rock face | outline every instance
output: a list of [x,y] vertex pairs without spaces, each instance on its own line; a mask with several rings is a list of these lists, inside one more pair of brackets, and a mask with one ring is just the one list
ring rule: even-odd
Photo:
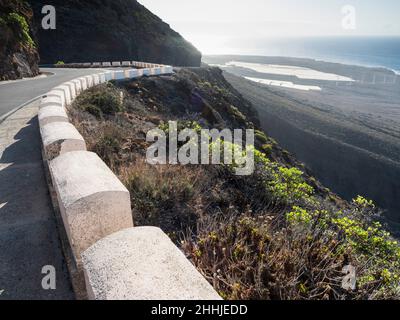
[[36,47],[32,21],[33,13],[30,7],[24,1],[16,0],[0,0],[0,80],[12,80],[24,77],[31,77],[39,74],[38,64],[39,56]]
[[[39,49],[41,56],[41,63],[55,63],[59,61],[70,62],[116,61],[133,60],[167,64],[178,66],[200,66],[201,53],[160,19],[135,0],[47,0],[29,0],[34,10],[39,33]],[[56,9],[56,30],[44,30],[40,28],[42,16],[41,10],[44,5],[53,5]]]

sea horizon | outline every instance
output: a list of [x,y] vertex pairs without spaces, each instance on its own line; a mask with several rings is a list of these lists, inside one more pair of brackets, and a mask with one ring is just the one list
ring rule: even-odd
[[319,61],[375,68],[384,68],[392,71],[400,75],[400,36],[356,36],[352,37],[334,36],[326,37],[286,37],[270,39],[249,40],[245,49],[236,48],[225,53],[203,54],[203,56],[228,56],[232,55],[239,56],[282,57],[310,59]]

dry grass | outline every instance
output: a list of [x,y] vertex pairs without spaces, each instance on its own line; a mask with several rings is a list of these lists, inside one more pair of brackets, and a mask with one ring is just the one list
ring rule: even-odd
[[202,214],[202,208],[204,204],[202,195],[207,184],[206,178],[201,168],[197,166],[190,167],[174,166],[151,166],[140,160],[135,163],[128,166],[119,167],[118,176],[131,193],[132,209],[134,220],[137,225],[150,225],[159,226],[171,235],[195,225],[197,218]]
[[341,288],[341,282],[344,275],[341,271],[346,262],[346,257],[342,254],[337,254],[337,243],[334,238],[318,238],[311,240],[307,233],[294,233],[290,230],[285,228],[277,228],[274,216],[266,214],[255,217],[250,211],[243,214],[226,217],[207,217],[199,221],[198,232],[187,237],[183,242],[182,248],[190,257],[194,263],[219,293],[226,299],[332,299],[345,298],[349,294]]

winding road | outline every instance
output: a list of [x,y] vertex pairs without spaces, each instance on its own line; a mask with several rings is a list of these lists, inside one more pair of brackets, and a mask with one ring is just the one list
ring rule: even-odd
[[79,77],[96,73],[101,69],[62,69],[42,68],[41,72],[49,75],[45,77],[41,77],[30,79],[26,79],[8,82],[4,83],[0,82],[0,123],[2,117],[11,111],[11,112],[16,108],[47,92],[51,89],[62,83]]

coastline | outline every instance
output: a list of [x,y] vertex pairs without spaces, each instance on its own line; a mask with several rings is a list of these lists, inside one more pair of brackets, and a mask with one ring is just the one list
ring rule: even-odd
[[[304,67],[310,67],[315,70],[350,76],[359,81],[338,83],[334,81],[312,80],[304,80],[292,75],[271,75],[244,68],[234,67],[224,68],[226,78],[240,93],[256,107],[263,129],[272,137],[307,166],[315,176],[334,192],[347,200],[362,194],[373,200],[385,211],[384,215],[395,234],[400,235],[400,206],[397,201],[400,188],[400,77],[393,71],[382,68],[349,65],[306,59],[279,57],[254,57],[246,58],[234,56],[224,56],[225,61],[241,60],[261,59],[256,63],[267,62],[280,62],[285,65],[293,65],[298,62]],[[297,90],[283,86],[275,86],[249,81],[246,77],[284,81],[290,81],[298,85],[318,85],[323,90]],[[383,82],[384,77],[397,80]],[[216,57],[217,62],[223,62],[222,57]]]
[[390,74],[400,75],[400,70],[393,69],[387,66],[379,65],[355,63],[348,62],[348,63],[325,59],[290,56],[277,56],[273,55],[269,56],[255,55],[236,55],[224,54],[222,55],[204,55],[202,62],[208,64],[221,64],[221,62],[230,62],[230,60],[235,60],[249,62],[258,61],[257,63],[263,63],[259,61],[263,60],[266,62],[263,64],[271,64],[267,61],[280,62],[282,66],[283,63],[288,64],[294,66],[302,66],[305,64],[313,64],[317,65],[321,64],[330,65],[334,65],[339,66],[343,68],[353,68],[366,69],[370,71],[377,71],[384,72]]

